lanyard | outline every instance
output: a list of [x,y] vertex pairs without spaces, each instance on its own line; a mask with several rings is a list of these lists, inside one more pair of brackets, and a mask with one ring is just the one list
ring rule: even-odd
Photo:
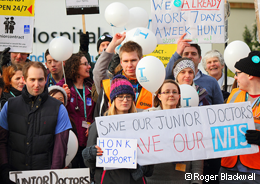
[[[255,106],[259,106],[260,101],[260,97],[257,97],[259,98],[255,100],[252,104],[252,108],[257,107]],[[246,92],[245,102],[246,101],[248,101],[249,94]]]
[[11,92],[10,90],[10,94],[14,97],[17,97]]
[[133,85],[133,86],[135,90],[135,100],[136,102],[139,95],[138,88],[139,84],[135,84],[137,85]]
[[50,74],[49,79],[49,87],[55,84],[53,82],[52,79],[52,74]]
[[85,120],[87,120],[86,107],[85,93],[85,87],[83,83],[83,99],[82,97],[75,85],[74,86],[75,89],[78,94],[82,100],[84,104],[84,112]]

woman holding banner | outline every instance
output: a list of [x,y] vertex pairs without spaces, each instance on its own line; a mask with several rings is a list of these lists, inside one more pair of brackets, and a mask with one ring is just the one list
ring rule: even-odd
[[[160,183],[171,184],[180,183],[184,184],[197,183],[201,184],[203,182],[200,180],[196,180],[196,178],[192,178],[192,180],[185,180],[186,173],[197,173],[202,176],[203,172],[203,161],[186,161],[188,162],[183,162],[163,163],[154,165],[154,171],[151,177],[147,178],[148,184],[162,184]],[[180,89],[178,84],[172,79],[166,79],[163,83],[161,87],[157,90],[156,95],[154,99],[154,107],[146,110],[147,111],[151,111],[171,109],[180,108]]]
[[[96,168],[96,156],[102,156],[103,152],[99,146],[97,146],[97,129],[95,121],[89,128],[89,136],[87,144],[87,147],[83,150],[82,155],[86,166],[91,168],[91,170],[95,169],[95,182],[102,184],[110,183],[117,184],[145,184],[146,182],[144,176],[151,176],[153,171],[153,166],[143,166],[137,165],[137,169],[125,169],[107,170],[103,170],[103,168]],[[133,113],[137,112],[134,102],[135,94],[132,86],[125,76],[121,75],[116,75],[113,79],[111,85],[110,93],[111,105],[108,110],[105,114],[107,116],[120,114]]]

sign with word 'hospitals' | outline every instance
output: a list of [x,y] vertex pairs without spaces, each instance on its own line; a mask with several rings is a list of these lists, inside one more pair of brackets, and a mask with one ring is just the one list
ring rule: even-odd
[[41,170],[21,171],[13,171],[9,172],[10,180],[13,181],[18,184],[41,184],[70,184],[74,183],[81,184],[89,184],[90,182],[90,173],[88,168],[83,168],[85,169],[67,169],[47,170]]
[[0,1],[0,50],[4,50],[5,48],[10,47],[12,52],[21,52],[30,53],[32,52],[33,38],[34,16],[34,6],[35,0],[18,0],[14,1]]
[[244,102],[240,103],[236,103],[195,107],[173,109],[157,111],[125,114],[126,115],[105,116],[96,118],[98,133],[99,137],[116,138],[122,138],[137,139],[137,164],[144,165],[173,162],[199,160],[213,158],[218,158],[236,155],[250,154],[258,152],[259,150],[257,145],[248,144],[244,136],[247,129],[255,130],[255,127],[250,102]]
[[99,167],[104,167],[123,168],[129,168],[136,169],[137,163],[136,161],[137,157],[137,140],[135,139],[127,139],[107,138],[97,138],[97,144],[103,151],[103,155],[101,156],[97,156],[96,161],[96,166]]
[[178,38],[183,34],[187,33],[185,38],[193,40],[192,43],[224,43],[225,39],[224,6],[224,0],[162,0],[151,0],[152,24],[152,29],[155,34],[157,38],[158,44],[172,44],[177,43]]

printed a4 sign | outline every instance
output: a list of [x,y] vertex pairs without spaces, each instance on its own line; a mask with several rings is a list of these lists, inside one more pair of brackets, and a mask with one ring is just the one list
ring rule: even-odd
[[32,52],[33,40],[34,15],[34,8],[35,0],[24,0],[22,1],[1,1],[0,4],[0,50],[4,50],[5,48],[10,47],[12,52],[19,52],[30,53]]

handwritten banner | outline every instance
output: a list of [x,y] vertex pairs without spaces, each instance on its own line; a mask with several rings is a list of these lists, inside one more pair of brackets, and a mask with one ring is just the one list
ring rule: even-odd
[[151,0],[152,25],[152,29],[156,36],[158,44],[172,44],[177,43],[177,41],[182,34],[187,33],[186,38],[192,39],[194,43],[225,43],[225,35],[224,10],[224,0],[211,0],[207,1],[195,0],[170,0],[166,1],[162,0]]
[[35,0],[22,0],[18,1],[0,1],[0,24],[3,26],[0,26],[0,50],[4,50],[5,48],[10,47],[12,52],[19,52],[30,53],[32,52],[33,40],[34,15],[34,6]]
[[40,184],[38,183],[47,184],[73,184],[71,183],[78,184],[89,184],[90,182],[90,176],[88,167],[83,169],[70,169],[50,170],[43,170],[23,171],[12,171],[9,173],[10,177],[10,180],[13,181],[18,184],[22,184],[26,183],[33,184]]
[[96,161],[96,166],[99,167],[104,167],[123,168],[129,168],[136,169],[137,163],[136,161],[137,157],[137,140],[135,139],[128,139],[98,138],[97,140],[97,144],[103,151],[103,155],[101,156],[97,156]]
[[244,135],[247,129],[255,129],[250,102],[236,103],[207,106],[183,108],[140,113],[110,116],[105,116],[96,118],[98,133],[99,137],[105,138],[122,138],[137,139],[137,162],[142,165],[146,165],[169,162],[199,160],[213,158],[218,158],[236,155],[255,153],[259,151],[258,146],[247,143]]

